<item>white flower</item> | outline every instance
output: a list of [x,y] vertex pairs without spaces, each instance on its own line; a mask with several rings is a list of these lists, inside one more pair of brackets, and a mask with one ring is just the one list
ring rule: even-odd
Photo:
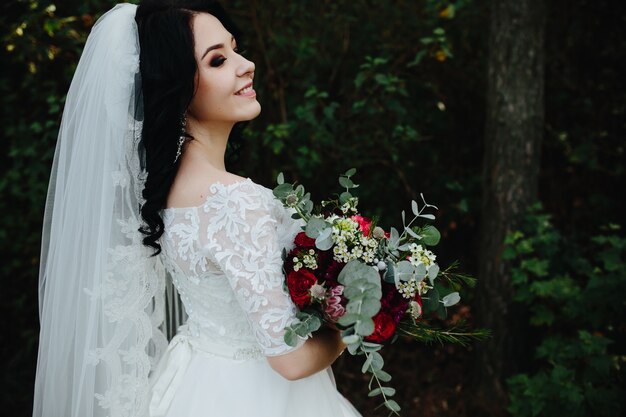
[[312,298],[319,300],[324,300],[326,296],[326,289],[321,285],[317,283],[310,288],[310,293]]
[[410,313],[414,319],[415,319],[419,318],[422,314],[422,309],[420,305],[417,301],[414,300],[409,303],[409,307]]

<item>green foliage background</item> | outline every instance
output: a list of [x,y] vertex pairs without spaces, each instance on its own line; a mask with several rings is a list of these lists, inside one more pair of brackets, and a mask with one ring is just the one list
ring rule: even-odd
[[[476,271],[476,248],[481,198],[481,167],[489,9],[484,2],[472,0],[314,1],[237,1],[224,2],[247,35],[247,54],[256,64],[256,88],[264,111],[249,125],[230,169],[270,186],[278,171],[305,184],[315,199],[339,188],[335,177],[349,167],[356,167],[362,209],[390,224],[400,222],[394,216],[421,193],[441,208],[436,225],[444,236],[437,252],[442,265],[459,258],[465,271]],[[623,375],[625,347],[623,318],[625,279],[623,218],[626,206],[618,197],[624,190],[625,81],[620,72],[626,52],[625,6],[608,0],[549,1],[547,34],[546,123],[540,184],[541,208],[531,212],[525,229],[511,235],[509,257],[519,263],[516,301],[530,306],[529,324],[537,328],[528,339],[537,354],[527,365],[528,371],[510,379],[511,415],[552,415],[558,410],[572,410],[573,415],[611,415],[624,408]],[[15,416],[29,416],[37,343],[37,280],[40,231],[49,171],[65,95],[86,36],[97,17],[117,2],[100,0],[43,2],[32,0],[13,0],[0,4],[0,119],[2,136],[0,158],[0,265],[4,294],[1,305],[2,408]],[[464,397],[469,354],[463,349],[417,348],[401,343],[389,350],[388,370],[399,379],[398,399],[409,415],[468,415],[469,398]],[[337,366],[340,389],[363,411],[370,409],[359,371],[345,360]],[[466,293],[465,304],[481,295]],[[460,313],[471,320],[470,308]]]

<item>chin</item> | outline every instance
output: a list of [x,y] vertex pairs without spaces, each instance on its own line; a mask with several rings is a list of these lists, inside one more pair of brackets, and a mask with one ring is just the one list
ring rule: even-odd
[[251,108],[247,116],[246,116],[239,121],[248,121],[252,120],[258,116],[261,112],[261,105],[256,101],[255,100],[254,108]]

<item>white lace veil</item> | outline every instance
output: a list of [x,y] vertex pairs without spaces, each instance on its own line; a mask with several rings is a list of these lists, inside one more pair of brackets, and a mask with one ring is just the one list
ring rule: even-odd
[[146,416],[149,391],[148,375],[168,342],[160,328],[164,320],[165,271],[159,257],[150,257],[152,251],[141,243],[140,222],[141,191],[145,181],[140,142],[142,109],[138,35],[135,20],[136,5],[122,4],[115,7],[100,18],[89,36],[68,93],[56,149],[45,212],[39,288],[41,329],[33,417]]

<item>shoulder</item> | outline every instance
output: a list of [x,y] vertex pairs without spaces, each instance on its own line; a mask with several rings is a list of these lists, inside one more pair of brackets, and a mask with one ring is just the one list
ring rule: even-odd
[[229,187],[238,183],[245,182],[247,179],[231,173],[207,169],[187,169],[182,168],[177,175],[170,189],[166,203],[166,207],[170,208],[174,207],[198,207],[204,204],[207,198],[213,193],[211,190],[216,185],[221,185],[225,187]]

